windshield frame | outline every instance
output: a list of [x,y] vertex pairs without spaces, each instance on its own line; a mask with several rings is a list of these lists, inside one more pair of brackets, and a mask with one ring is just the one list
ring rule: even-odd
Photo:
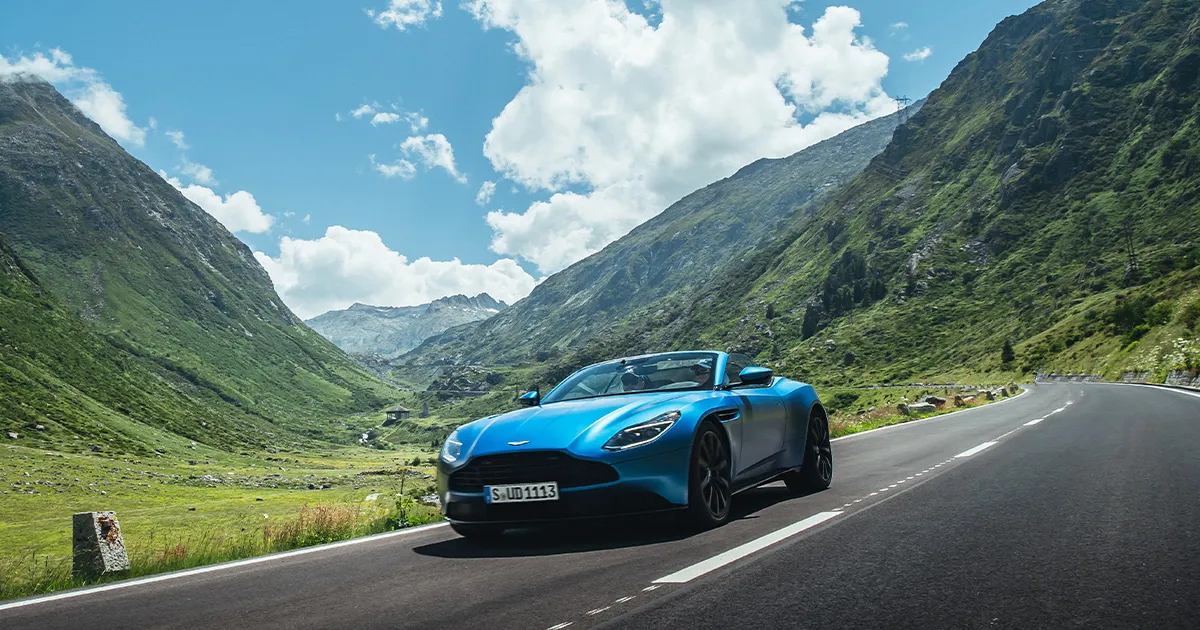
[[[642,394],[659,394],[671,392],[710,391],[716,389],[719,381],[718,369],[723,369],[720,353],[713,351],[679,351],[650,354],[607,361],[586,366],[576,371],[554,386],[541,400],[541,404],[550,404],[606,397]],[[607,366],[649,363],[656,361],[668,360],[674,358],[684,360],[692,358],[711,360],[712,366],[709,377],[706,382],[693,387],[688,387],[614,392],[568,398],[562,398],[566,392],[565,387],[580,378],[584,373],[597,368]]]

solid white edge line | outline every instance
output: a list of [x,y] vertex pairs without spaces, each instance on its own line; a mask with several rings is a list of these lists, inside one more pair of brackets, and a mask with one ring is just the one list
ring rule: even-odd
[[224,563],[105,584],[4,603],[0,603],[0,611],[110,591],[181,578],[303,555],[405,535],[447,526],[446,522],[431,524],[342,541]]
[[1152,385],[1133,383],[1112,383],[1118,385],[1130,386],[1153,389],[1163,391],[1172,391],[1193,397],[1200,398],[1200,392],[1191,391],[1174,387],[1161,387]]
[[842,514],[841,510],[819,513],[751,541],[715,556],[658,579],[653,583],[685,583],[725,566],[827,521]]
[[988,441],[990,442],[985,442],[963,452],[955,456],[955,458],[963,458],[972,456],[996,444],[996,441]]
[[986,405],[969,408],[929,417],[885,426],[865,431],[830,439],[833,442],[853,438],[885,430],[914,425],[933,420],[943,419],[958,414],[981,409],[989,408],[1015,400],[1021,397],[1030,391],[1029,389],[1023,389],[1016,395],[1006,399]]

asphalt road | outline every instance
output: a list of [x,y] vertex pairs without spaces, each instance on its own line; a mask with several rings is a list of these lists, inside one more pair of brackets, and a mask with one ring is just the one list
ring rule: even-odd
[[737,520],[718,530],[687,536],[655,523],[627,521],[572,531],[511,533],[498,545],[469,544],[444,527],[409,531],[148,580],[0,604],[0,628],[114,627],[219,628],[579,628],[606,625],[623,628],[743,628],[1200,627],[1200,395],[1143,387],[1088,384],[1037,385],[1026,395],[994,405],[842,439],[834,443],[836,470],[831,489],[795,499],[775,485],[738,496]]

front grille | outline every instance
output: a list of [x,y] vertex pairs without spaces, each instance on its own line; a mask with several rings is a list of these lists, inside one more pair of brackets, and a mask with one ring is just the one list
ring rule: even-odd
[[618,481],[617,471],[607,464],[582,460],[557,452],[526,452],[489,455],[476,458],[450,476],[449,485],[451,490],[465,492],[483,492],[483,486],[556,481],[561,489],[594,485]]

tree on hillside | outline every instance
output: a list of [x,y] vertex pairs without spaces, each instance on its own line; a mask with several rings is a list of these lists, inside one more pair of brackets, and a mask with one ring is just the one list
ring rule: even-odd
[[1012,363],[1015,359],[1015,352],[1010,340],[1006,339],[1004,342],[1001,352],[1001,359],[1003,364],[1007,365]]

